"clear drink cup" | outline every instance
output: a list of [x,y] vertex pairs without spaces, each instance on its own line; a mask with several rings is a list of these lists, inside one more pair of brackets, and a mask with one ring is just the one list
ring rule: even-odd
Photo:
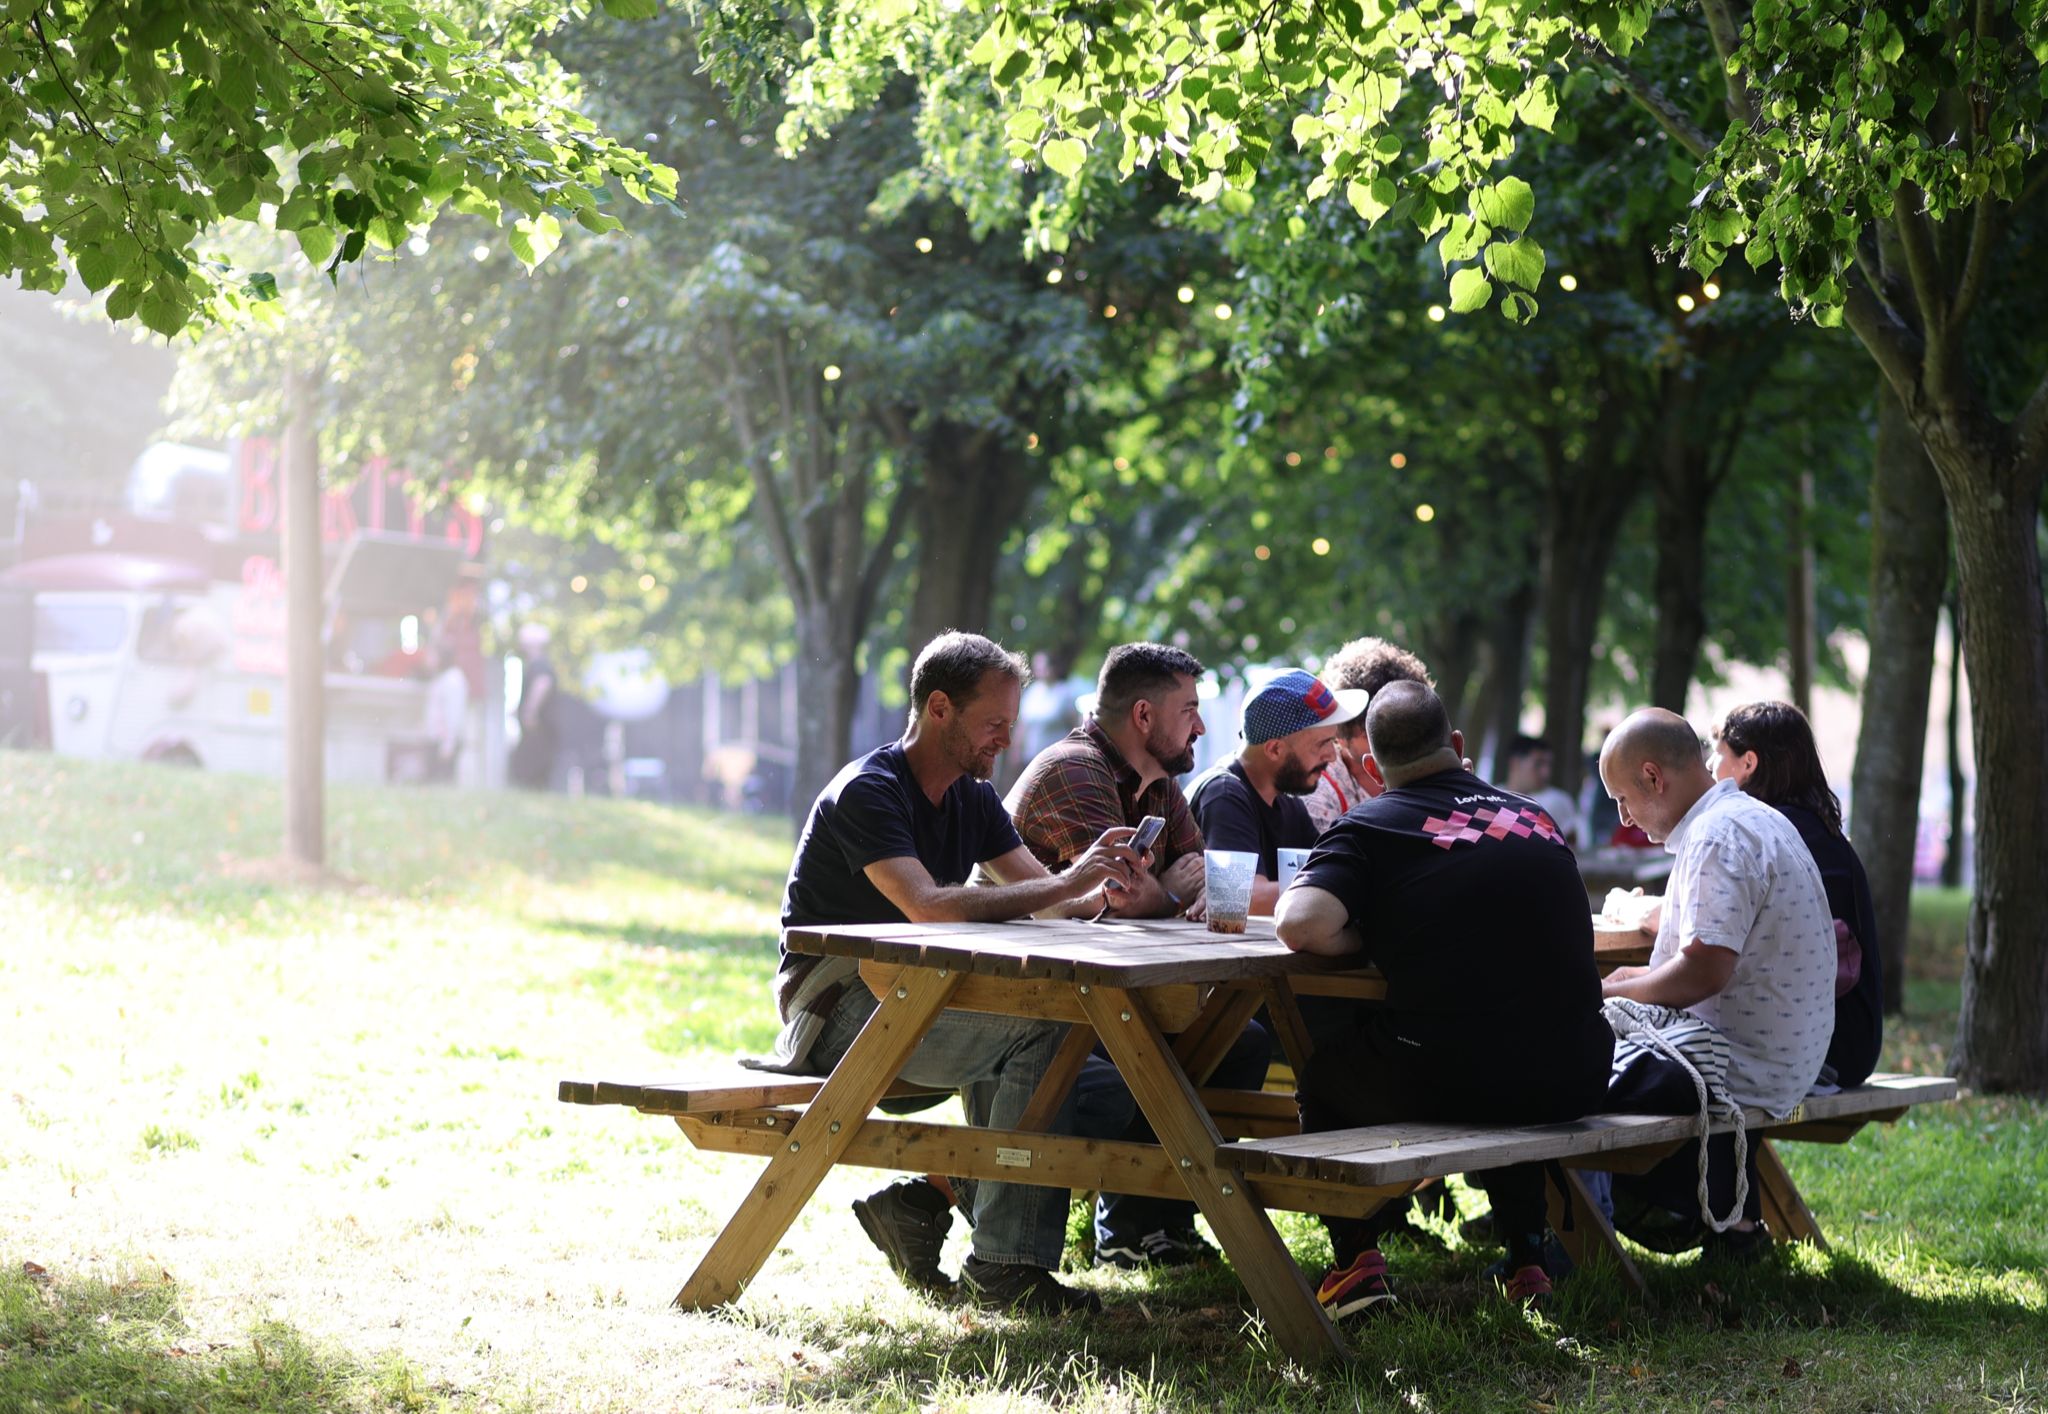
[[1249,851],[1205,850],[1205,865],[1208,930],[1228,934],[1243,934],[1249,913],[1252,883],[1256,870],[1257,856]]

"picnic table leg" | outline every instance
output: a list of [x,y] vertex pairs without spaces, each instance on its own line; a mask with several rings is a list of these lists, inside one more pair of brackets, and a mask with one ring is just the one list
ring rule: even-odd
[[1049,1128],[1094,1048],[1096,1037],[1092,1028],[1083,1023],[1070,1026],[1044,1077],[1015,1126],[1019,1131],[1044,1132]]
[[802,1116],[789,1131],[787,1144],[774,1155],[739,1208],[720,1233],[672,1303],[682,1309],[708,1309],[734,1299],[754,1277],[827,1172],[851,1144],[872,1109],[941,1012],[960,979],[958,973],[905,968]]
[[1769,1141],[1759,1140],[1757,1166],[1761,1189],[1761,1204],[1765,1224],[1788,1239],[1807,1242],[1824,1251],[1830,1249],[1817,1221],[1805,1202],[1776,1150]]
[[1295,1362],[1309,1367],[1349,1353],[1263,1208],[1249,1192],[1241,1174],[1217,1162],[1221,1137],[1137,993],[1128,990],[1077,985],[1079,1000],[1197,1205],[1209,1220],[1239,1276],[1285,1352]]
[[1620,1241],[1606,1215],[1594,1201],[1578,1171],[1546,1165],[1546,1188],[1549,1224],[1575,1265],[1583,1267],[1602,1260],[1613,1263],[1630,1291],[1640,1296],[1646,1289],[1641,1273]]
[[1265,981],[1262,988],[1268,1013],[1277,1030],[1283,1053],[1295,1075],[1298,1087],[1313,1050],[1313,1044],[1296,995],[1284,979],[1272,978]]

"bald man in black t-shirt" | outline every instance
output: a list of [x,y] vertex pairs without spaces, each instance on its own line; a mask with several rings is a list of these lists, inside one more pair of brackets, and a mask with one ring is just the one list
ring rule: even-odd
[[[1570,847],[1537,803],[1493,787],[1462,767],[1464,744],[1434,692],[1416,683],[1394,683],[1375,696],[1366,716],[1371,770],[1387,790],[1360,804],[1327,831],[1280,904],[1277,933],[1291,949],[1329,955],[1363,954],[1387,976],[1388,1004],[1362,1014],[1354,1031],[1319,1048],[1299,1080],[1303,1132],[1417,1119],[1509,1124],[1566,1121],[1597,1109],[1605,1096],[1614,1039],[1603,1015],[1585,891]],[[1535,1300],[1551,1290],[1541,1256],[1546,1228],[1541,1168],[1522,1165],[1474,1176],[1492,1195],[1497,1228],[1509,1242],[1506,1287],[1512,1296]],[[1392,1301],[1377,1243],[1386,1218],[1329,1222],[1338,1262],[1318,1295],[1334,1317]]]

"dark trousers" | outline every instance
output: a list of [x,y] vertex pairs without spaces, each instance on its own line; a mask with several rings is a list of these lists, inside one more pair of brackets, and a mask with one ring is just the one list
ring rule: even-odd
[[[1614,1227],[1650,1250],[1666,1253],[1684,1252],[1700,1246],[1710,1232],[1701,1215],[1699,1199],[1699,1154],[1697,1142],[1692,1139],[1644,1174],[1613,1174]],[[1709,1203],[1716,1218],[1725,1216],[1734,1203],[1736,1167],[1732,1132],[1709,1137],[1707,1183]],[[1746,1170],[1748,1186],[1743,1215],[1753,1221],[1761,1218],[1760,1184],[1756,1158],[1763,1137],[1759,1131],[1747,1134]]]
[[[1136,1108],[1126,1084],[1100,1045],[1079,1076],[1074,1087],[1075,1132],[1083,1137],[1115,1137],[1134,1142],[1156,1142],[1150,1125]],[[1097,1246],[1127,1244],[1153,1232],[1192,1229],[1196,1210],[1190,1200],[1106,1193],[1099,1197],[1095,1218]],[[1273,1048],[1267,1031],[1254,1022],[1248,1023],[1205,1084],[1219,1088],[1256,1090],[1263,1087]],[[1121,1121],[1117,1132],[1103,1133],[1111,1118]]]
[[[1560,1122],[1594,1110],[1605,1091],[1606,1066],[1595,1066],[1597,1047],[1569,1067],[1546,1063],[1540,1050],[1494,1061],[1478,1053],[1483,1038],[1476,1034],[1461,1036],[1441,1023],[1422,1026],[1376,1010],[1360,1012],[1350,1029],[1322,1039],[1300,1080],[1298,1093],[1304,1133],[1409,1121],[1467,1121],[1480,1124]],[[1466,1176],[1489,1195],[1498,1229],[1514,1254],[1540,1238],[1547,1225],[1542,1165],[1518,1164]],[[1337,1266],[1345,1266],[1403,1220],[1408,1204],[1396,1198],[1368,1219],[1326,1218]]]

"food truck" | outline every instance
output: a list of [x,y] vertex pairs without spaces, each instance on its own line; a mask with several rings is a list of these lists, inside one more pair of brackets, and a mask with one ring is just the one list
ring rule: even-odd
[[[0,573],[0,665],[14,664],[11,699],[0,701],[0,739],[81,757],[159,760],[213,769],[279,775],[284,767],[285,593],[277,549],[277,458],[274,443],[250,438],[223,452],[159,446],[139,458],[122,504],[95,516],[25,516],[14,565]],[[425,776],[426,646],[438,639],[471,682],[459,780],[491,783],[497,738],[476,625],[484,524],[455,497],[431,508],[410,493],[411,477],[373,462],[326,494],[322,508],[326,590],[320,631],[326,660],[326,769],[338,781],[408,780]]]

